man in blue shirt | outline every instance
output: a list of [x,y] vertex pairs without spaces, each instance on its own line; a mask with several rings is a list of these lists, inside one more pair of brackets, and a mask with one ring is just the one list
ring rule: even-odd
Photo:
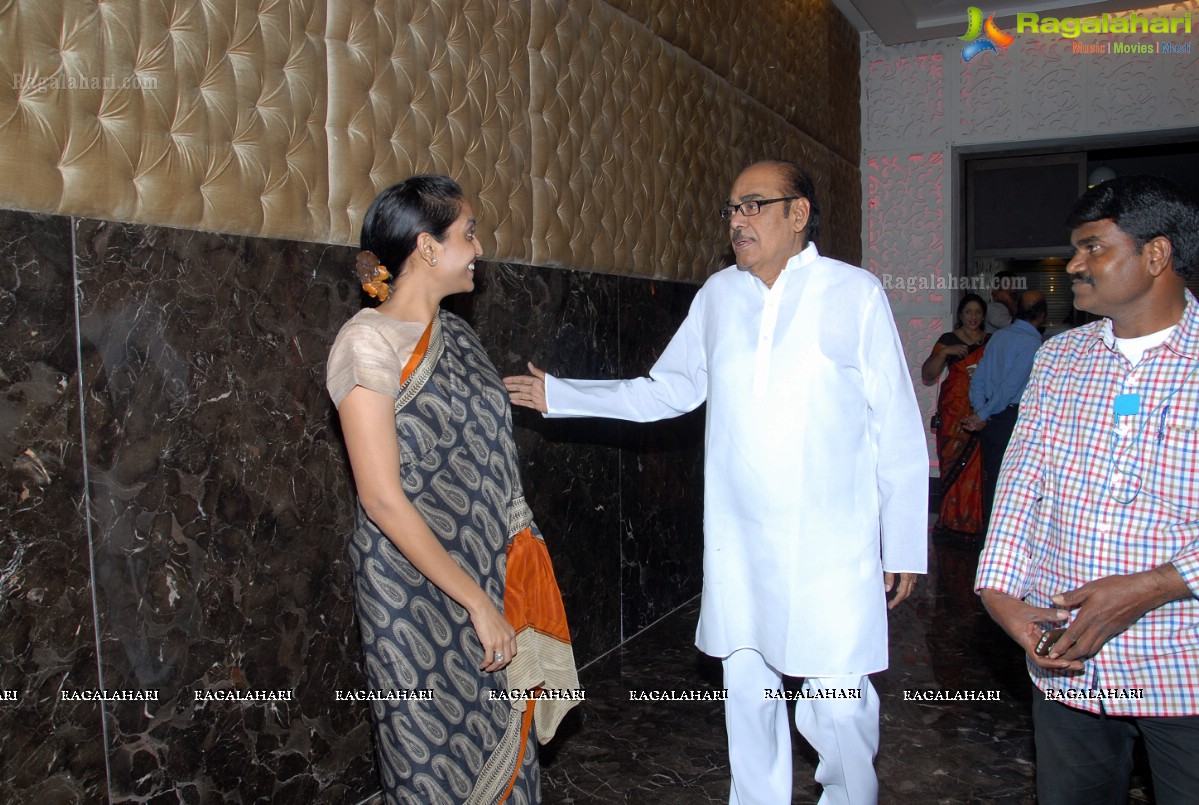
[[989,522],[1001,463],[1018,417],[1019,402],[1030,376],[1036,351],[1041,345],[1041,332],[1048,320],[1046,299],[1039,291],[1025,291],[1019,297],[1015,322],[995,333],[988,342],[981,360],[971,379],[969,397],[975,413],[962,420],[962,428],[980,431],[983,469],[983,505],[984,521]]

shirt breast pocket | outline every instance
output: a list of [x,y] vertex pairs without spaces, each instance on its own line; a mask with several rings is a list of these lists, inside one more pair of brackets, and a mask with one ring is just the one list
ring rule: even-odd
[[1196,468],[1199,457],[1199,428],[1189,425],[1165,423],[1150,437],[1156,442],[1147,453],[1152,465],[1149,474],[1151,481],[1150,492],[1157,500],[1186,521],[1199,519],[1199,473]]

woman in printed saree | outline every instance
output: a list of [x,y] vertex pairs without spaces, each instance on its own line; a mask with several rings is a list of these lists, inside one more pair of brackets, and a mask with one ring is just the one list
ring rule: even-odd
[[537,741],[549,741],[571,701],[534,698],[543,690],[577,690],[578,683],[561,599],[543,542],[523,498],[506,389],[472,329],[460,318],[439,308],[444,296],[474,290],[474,261],[481,255],[473,209],[454,180],[440,176],[415,176],[382,192],[366,212],[356,270],[363,287],[380,305],[360,311],[342,327],[330,351],[327,385],[338,410],[358,496],[356,528],[348,549],[355,574],[355,598],[371,702],[380,775],[388,805],[540,803]]
[[973,413],[969,398],[970,379],[981,358],[987,337],[984,331],[986,305],[977,294],[966,294],[958,304],[955,330],[942,335],[934,345],[932,353],[922,366],[922,380],[927,385],[934,385],[947,366],[948,373],[940,388],[936,416],[934,420],[940,476],[941,503],[937,529],[971,535],[981,535],[987,525],[983,522],[981,460],[977,433],[963,430],[961,420]]

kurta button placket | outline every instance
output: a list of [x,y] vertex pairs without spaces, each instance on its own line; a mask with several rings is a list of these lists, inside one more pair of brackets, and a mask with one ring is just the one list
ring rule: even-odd
[[[758,345],[756,351],[753,384],[754,396],[765,397],[769,385],[770,369],[773,347],[774,334],[777,323],[780,303],[789,273],[785,270],[779,274],[772,287],[764,288],[764,302],[760,321]],[[752,282],[761,282],[756,278],[752,278]]]

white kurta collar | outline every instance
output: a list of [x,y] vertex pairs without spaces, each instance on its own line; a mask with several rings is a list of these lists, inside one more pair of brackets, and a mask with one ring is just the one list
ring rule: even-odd
[[748,280],[752,282],[759,292],[764,296],[768,295],[772,290],[781,295],[780,284],[785,284],[785,279],[788,274],[808,266],[821,257],[814,242],[809,242],[803,250],[789,258],[786,264],[773,285],[769,287],[760,279],[751,273],[746,272]]
[[771,287],[767,287],[758,277],[751,277],[762,299],[753,376],[753,392],[756,397],[764,397],[767,392],[780,308],[789,280],[818,259],[819,255],[814,243],[809,243],[805,249],[790,258]]

